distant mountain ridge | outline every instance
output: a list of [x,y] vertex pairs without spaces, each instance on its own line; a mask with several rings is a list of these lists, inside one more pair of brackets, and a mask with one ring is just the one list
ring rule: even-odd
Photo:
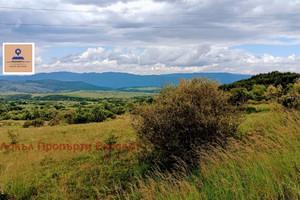
[[251,75],[236,74],[224,73],[181,73],[175,74],[153,75],[137,75],[125,73],[112,72],[98,73],[83,73],[83,74],[68,72],[53,72],[51,73],[41,73],[29,76],[5,76],[1,75],[0,80],[15,81],[25,81],[32,80],[30,81],[47,80],[70,81],[77,81],[84,82],[96,86],[107,88],[114,88],[112,89],[131,87],[162,87],[166,83],[178,83],[179,79],[183,78],[187,79],[195,77],[205,77],[210,78],[214,80],[219,80],[223,84],[233,83],[234,82],[242,79],[246,79],[251,77]]
[[45,80],[32,80],[18,81],[14,81],[0,80],[0,92],[12,92],[33,93],[52,93],[66,91],[91,90],[95,91],[98,90],[112,90],[111,88],[101,87],[93,85],[80,81],[73,81],[71,82],[67,81],[51,80],[47,79]]

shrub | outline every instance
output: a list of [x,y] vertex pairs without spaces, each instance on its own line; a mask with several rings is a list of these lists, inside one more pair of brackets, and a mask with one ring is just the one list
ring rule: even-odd
[[17,144],[18,142],[18,140],[19,134],[16,134],[9,130],[8,131],[8,137],[10,138],[11,142],[11,144]]
[[56,118],[51,119],[48,124],[50,126],[55,126],[60,124],[60,119],[58,117],[54,117]]
[[249,93],[246,88],[234,88],[230,90],[231,95],[230,97],[230,101],[235,104],[238,105],[245,103],[246,101],[252,98],[250,94]]
[[133,101],[130,101],[126,102],[126,103],[124,107],[125,111],[133,111],[134,109],[134,102]]
[[161,91],[159,95],[154,97],[153,103],[139,106],[132,112],[135,116],[134,126],[137,130],[138,138],[145,147],[143,158],[151,158],[154,162],[163,164],[167,168],[174,166],[178,158],[188,164],[192,164],[192,160],[198,157],[194,150],[203,148],[207,145],[224,145],[228,137],[233,136],[238,127],[240,116],[238,109],[230,103],[228,94],[221,90],[218,90],[219,84],[207,79],[195,78],[191,80],[185,80],[181,79],[179,85],[175,86],[167,86]]
[[27,128],[31,126],[31,121],[28,120],[24,122],[23,127],[23,128]]
[[32,126],[37,127],[45,126],[44,125],[44,121],[40,119],[36,119],[31,121],[32,125]]
[[44,126],[44,121],[40,119],[36,119],[34,120],[28,121],[30,120],[28,120],[24,122],[23,127],[23,128],[27,128],[31,126],[35,127],[39,127]]
[[268,99],[273,100],[278,98],[282,96],[283,92],[282,92],[283,90],[281,85],[279,85],[276,87],[272,86],[274,85],[269,85],[265,93],[265,95],[267,98]]
[[290,93],[289,93],[283,96],[279,99],[279,102],[284,106],[288,108],[292,108],[299,109],[300,107],[300,95],[296,94],[298,93],[292,92]]
[[90,122],[92,117],[90,110],[82,108],[83,107],[79,107],[76,112],[76,114],[74,118],[74,123],[77,124],[81,124]]
[[279,102],[286,107],[291,108],[300,109],[300,78],[299,81],[298,79],[294,85],[290,85],[288,93],[280,98],[279,97]]
[[64,113],[63,112],[62,117],[67,124],[74,124],[75,122],[75,121],[74,117],[75,119],[74,115],[75,117],[75,112],[69,111]]
[[265,98],[264,94],[266,90],[266,87],[263,85],[259,85],[255,84],[253,87],[252,91],[254,95],[255,100],[261,101],[262,100]]
[[295,92],[299,94],[300,94],[300,79],[298,79],[294,85]]
[[54,108],[43,108],[45,109],[41,110],[41,118],[46,121],[50,121],[52,119],[57,115],[58,115],[58,113],[56,109]]
[[101,122],[107,119],[109,114],[110,113],[111,113],[110,111],[106,110],[103,108],[99,106],[95,106],[95,108],[94,106],[91,112],[92,112],[92,117],[91,121],[96,122]]

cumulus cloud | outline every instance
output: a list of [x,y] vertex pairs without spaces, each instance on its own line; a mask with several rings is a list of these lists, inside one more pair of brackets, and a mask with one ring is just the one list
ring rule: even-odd
[[82,73],[85,72],[103,72],[114,71],[141,74],[157,74],[180,73],[211,72],[228,72],[235,73],[254,74],[262,72],[267,72],[276,70],[281,71],[299,71],[300,57],[293,55],[286,57],[276,57],[267,54],[260,56],[256,56],[243,50],[233,49],[222,47],[203,45],[205,46],[196,46],[185,48],[172,48],[167,46],[159,47],[149,47],[142,51],[135,49],[125,51],[119,48],[108,50],[102,47],[94,48],[90,48],[86,51],[77,55],[71,55],[45,63],[39,60],[38,68],[40,72],[49,72],[59,67],[61,71],[69,71]]
[[[63,70],[80,72],[98,71],[119,71],[148,74],[157,73],[212,71],[223,71],[239,73],[253,73],[276,70],[299,71],[299,57],[291,55],[290,57],[276,57],[267,54],[258,56],[242,50],[235,50],[228,47],[247,43],[256,44],[286,44],[282,41],[271,39],[276,38],[294,38],[288,43],[298,45],[300,32],[298,25],[300,2],[295,0],[291,1],[265,0],[259,1],[245,0],[241,1],[227,0],[122,0],[101,1],[81,0],[47,0],[39,1],[12,0],[1,3],[0,16],[2,20],[0,32],[0,42],[35,42],[38,50],[37,55],[37,71],[59,71]],[[69,55],[61,55],[61,58],[49,62],[42,59],[46,53],[43,49],[49,46],[99,46],[99,48],[90,48],[85,52]],[[7,7],[16,7],[21,8],[33,8],[37,10],[23,9],[8,9]],[[114,50],[107,50],[102,46],[114,46]],[[142,51],[137,47],[144,47]],[[84,66],[84,71],[79,67]]]

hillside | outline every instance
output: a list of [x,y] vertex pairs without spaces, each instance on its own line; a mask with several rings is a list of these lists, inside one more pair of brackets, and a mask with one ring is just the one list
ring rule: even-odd
[[220,87],[226,90],[229,90],[233,88],[246,88],[247,90],[251,90],[254,84],[264,85],[267,87],[270,85],[278,86],[280,84],[283,88],[283,89],[287,88],[289,84],[294,84],[296,80],[300,78],[300,74],[298,73],[290,73],[292,72],[283,73],[276,71],[272,72],[263,74],[259,74],[247,79],[237,81],[233,83],[223,85]]
[[243,79],[250,78],[250,75],[233,74],[225,73],[201,73],[179,74],[150,75],[138,75],[123,73],[108,72],[104,73],[83,73],[83,74],[67,72],[55,72],[51,73],[41,73],[29,76],[0,76],[0,80],[16,81],[37,80],[47,80],[47,79],[63,81],[80,81],[97,86],[103,87],[107,87],[117,89],[117,88],[134,87],[162,87],[166,83],[178,83],[180,78],[190,79],[191,78],[200,76],[210,78],[214,80],[219,80],[222,84],[231,83]]
[[110,90],[110,88],[101,87],[90,84],[80,81],[69,81],[47,80],[36,80],[16,81],[12,81],[0,80],[0,92],[13,92],[34,93],[51,93],[65,91],[91,90],[93,91],[98,90]]
[[[257,199],[299,199],[299,173],[300,167],[299,121],[300,117],[299,113],[293,112],[289,113],[276,105],[259,105],[258,108],[267,107],[271,110],[246,115],[244,120],[239,129],[240,134],[246,137],[241,141],[229,141],[228,149],[216,149],[214,153],[208,154],[203,154],[201,162],[201,170],[196,168],[192,174],[163,174],[158,172],[145,179],[136,177],[146,172],[147,165],[138,162],[135,152],[112,152],[111,156],[109,152],[92,150],[93,151],[77,151],[73,152],[67,151],[12,151],[0,150],[0,199],[11,197],[18,199],[119,199],[169,199]],[[117,143],[128,143],[136,141],[136,133],[131,127],[131,118],[127,115],[123,115],[114,120],[99,123],[23,129],[20,121],[0,121],[0,140],[7,143],[12,142],[9,133],[19,135],[16,140],[25,145],[33,144],[37,148],[37,142],[46,142],[54,144],[93,144],[106,141],[110,134],[117,136]]]

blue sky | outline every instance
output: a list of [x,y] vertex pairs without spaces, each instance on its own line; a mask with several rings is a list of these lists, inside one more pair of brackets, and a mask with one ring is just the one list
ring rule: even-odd
[[267,54],[278,57],[286,57],[290,56],[294,54],[297,56],[300,56],[300,45],[294,44],[296,45],[282,45],[262,44],[240,44],[242,45],[237,45],[229,48],[232,49],[241,49],[254,54],[255,55],[260,56],[264,56],[262,55]]
[[299,22],[300,12],[300,1],[296,0],[287,1],[273,0],[263,0],[259,1],[247,0],[240,1],[228,0],[115,0],[108,1],[74,0],[33,0],[29,2],[24,0],[3,1],[0,6],[0,42],[34,42],[36,46],[36,72],[70,71],[79,73],[90,72],[106,72],[110,71],[143,74],[186,73],[201,72],[223,72],[253,74],[278,70],[285,71],[300,72],[300,26]]
[[45,53],[42,54],[42,59],[49,62],[50,61],[55,60],[63,56],[69,55],[72,54],[78,54],[79,52],[83,52],[87,50],[88,48],[92,48],[94,47],[84,46],[53,46],[49,47],[44,47]]
[[264,56],[262,55],[267,54],[278,57],[287,57],[293,55],[300,56],[300,45],[298,44],[290,44],[296,41],[298,40],[295,38],[277,37],[279,38],[273,38],[268,40],[271,42],[280,42],[280,44],[244,44],[236,45],[229,48],[232,49],[241,49],[254,54],[255,55],[260,56]]

